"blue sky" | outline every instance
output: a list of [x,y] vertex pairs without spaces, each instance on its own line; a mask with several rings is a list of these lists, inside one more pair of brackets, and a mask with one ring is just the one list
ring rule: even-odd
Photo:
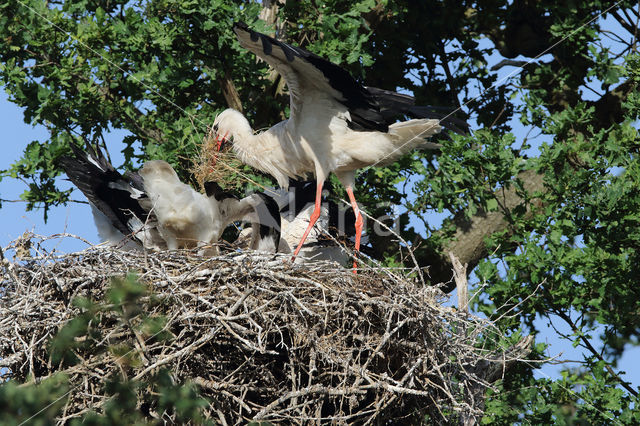
[[[3,201],[0,211],[0,246],[5,246],[26,231],[30,231],[43,235],[49,235],[65,232],[81,235],[93,242],[97,242],[97,233],[93,226],[88,205],[76,204],[51,209],[48,222],[44,224],[42,210],[37,210],[29,212],[25,211],[26,204],[20,201],[16,202]],[[25,123],[21,109],[7,100],[7,96],[3,90],[0,94],[0,126],[3,130],[2,145],[5,151],[0,158],[0,169],[5,170],[14,162],[20,158],[24,149],[31,141],[36,140],[45,141],[48,137],[48,132],[42,127],[33,127]],[[5,178],[0,183],[0,199],[5,200],[19,200],[21,194],[27,185],[12,178]],[[66,240],[54,242],[58,248],[64,251],[79,250],[87,246],[82,242]],[[64,182],[63,187],[70,188],[70,183]]]

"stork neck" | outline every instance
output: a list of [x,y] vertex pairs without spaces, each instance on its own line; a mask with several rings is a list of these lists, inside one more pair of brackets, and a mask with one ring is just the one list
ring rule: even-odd
[[286,166],[283,159],[285,157],[282,146],[286,141],[281,134],[282,126],[277,125],[268,130],[254,135],[253,132],[242,130],[234,133],[233,149],[238,158],[241,162],[271,175],[277,180],[280,186],[286,187],[288,182],[288,175],[281,169]]
[[233,149],[240,160],[244,163],[255,167],[258,160],[256,153],[263,145],[261,138],[262,134],[255,135],[247,122],[247,127],[237,128],[233,133]]

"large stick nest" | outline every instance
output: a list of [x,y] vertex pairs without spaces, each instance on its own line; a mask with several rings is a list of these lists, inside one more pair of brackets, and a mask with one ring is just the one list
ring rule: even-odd
[[[5,248],[0,306],[0,362],[5,378],[41,380],[60,370],[68,374],[71,389],[61,422],[93,410],[99,411],[106,399],[103,387],[104,377],[118,373],[128,379],[143,380],[161,367],[169,369],[175,381],[191,380],[199,385],[201,394],[210,401],[206,414],[229,425],[254,420],[301,423],[333,421],[337,423],[395,421],[418,423],[427,414],[432,421],[445,422],[478,417],[482,413],[484,391],[502,374],[505,364],[526,354],[528,342],[510,349],[500,349],[501,333],[488,321],[442,306],[445,295],[433,287],[426,287],[387,270],[362,268],[357,275],[330,263],[292,265],[282,256],[234,252],[208,259],[189,252],[137,253],[96,246],[77,253],[59,255],[43,250],[39,241],[34,240],[29,251],[20,240]],[[137,271],[140,281],[147,284],[154,294],[142,298],[141,309],[151,316],[163,316],[172,339],[155,339],[151,336],[141,336],[134,326],[121,321],[101,322],[101,340],[77,355],[82,362],[69,367],[51,364],[46,343],[60,328],[82,311],[70,302],[79,295],[100,301],[114,276],[122,276],[128,271]],[[107,348],[129,341],[140,363],[125,366],[114,351],[98,351],[100,345]],[[8,260],[12,252],[22,252],[23,259]]]

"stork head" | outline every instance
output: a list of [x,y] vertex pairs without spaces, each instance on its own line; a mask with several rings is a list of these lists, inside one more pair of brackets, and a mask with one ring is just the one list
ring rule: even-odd
[[145,185],[152,181],[168,183],[172,183],[179,182],[179,177],[171,165],[165,161],[161,160],[152,160],[145,163],[139,171],[140,176],[145,180]]
[[249,123],[242,113],[234,109],[226,109],[215,118],[213,128],[214,135],[216,142],[218,151],[224,149],[225,144],[234,138],[247,132],[252,133]]

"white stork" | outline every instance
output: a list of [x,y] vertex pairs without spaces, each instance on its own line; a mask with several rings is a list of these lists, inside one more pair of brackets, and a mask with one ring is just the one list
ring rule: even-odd
[[[277,252],[291,254],[308,226],[314,206],[315,196],[315,182],[293,180],[290,184],[288,191],[269,188],[264,191],[271,195],[260,194],[265,200],[260,223],[269,223],[273,230],[277,226],[281,226],[280,240]],[[321,260],[330,260],[345,266],[349,258],[349,254],[337,240],[343,239],[345,234],[354,234],[354,219],[350,209],[341,209],[334,201],[327,200],[321,204],[321,214],[315,226],[309,234],[304,246],[296,258],[296,262],[301,262]],[[251,231],[260,224],[252,223],[252,227],[243,229],[236,242],[242,244],[253,235],[254,240],[256,233]],[[273,252],[271,247],[257,250]],[[218,200],[222,199],[217,195]]]
[[[128,248],[144,248],[157,250],[199,247],[217,242],[227,225],[264,208],[270,208],[261,196],[254,196],[241,200],[234,199],[218,200],[215,195],[217,183],[206,183],[207,196],[196,191],[188,185],[181,182],[172,167],[164,161],[156,160],[145,163],[138,173],[126,172],[123,176],[112,166],[100,151],[95,151],[89,147],[87,152],[72,144],[73,156],[64,156],[59,160],[69,178],[88,198],[101,239],[115,245],[120,245],[124,239]],[[257,245],[262,239],[276,241],[280,239],[279,224],[273,229],[263,229],[255,239]],[[215,254],[216,248],[205,253]]]
[[[246,118],[235,109],[228,109],[219,114],[213,123],[219,151],[227,140],[232,140],[233,149],[241,161],[273,176],[281,187],[287,188],[289,178],[303,177],[310,173],[315,174],[317,184],[314,210],[293,256],[297,256],[304,242],[320,215],[323,184],[330,173],[334,173],[345,187],[355,215],[355,249],[357,254],[360,247],[363,222],[354,194],[355,172],[362,167],[390,164],[415,147],[437,149],[439,145],[425,140],[441,131],[440,120],[426,118],[436,116],[423,107],[415,106],[413,97],[362,85],[344,69],[312,53],[251,30],[245,23],[237,23],[232,27],[241,45],[271,65],[286,81],[290,95],[290,118],[261,133],[255,134]],[[402,122],[396,121],[407,116],[420,117]]]

